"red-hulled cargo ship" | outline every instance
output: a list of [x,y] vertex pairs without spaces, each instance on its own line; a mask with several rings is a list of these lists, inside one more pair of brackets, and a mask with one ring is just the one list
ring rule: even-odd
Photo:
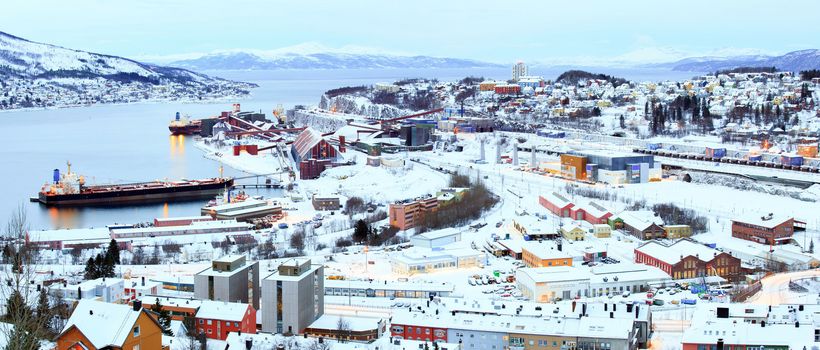
[[191,120],[186,117],[181,118],[179,112],[177,112],[174,120],[169,123],[169,131],[174,135],[188,135],[199,134],[201,131],[201,120]]
[[38,202],[48,206],[82,206],[136,204],[202,199],[212,197],[233,186],[234,179],[221,177],[196,180],[160,181],[120,184],[86,186],[84,177],[72,172],[69,163],[67,173],[61,175],[58,169],[54,170],[54,183],[44,185],[38,195]]

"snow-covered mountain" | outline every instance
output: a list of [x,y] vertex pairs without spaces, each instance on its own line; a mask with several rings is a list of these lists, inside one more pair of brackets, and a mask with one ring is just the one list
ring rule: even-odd
[[35,42],[0,32],[0,101],[0,109],[55,106],[115,102],[133,102],[149,99],[201,99],[243,95],[248,93],[253,84],[228,81],[183,69],[143,63],[125,58],[76,50]]
[[197,70],[266,70],[289,69],[352,69],[361,68],[365,69],[374,68],[472,68],[501,67],[501,65],[473,60],[452,58],[445,58],[426,56],[408,56],[374,53],[318,52],[307,53],[285,52],[269,55],[265,55],[248,52],[224,52],[208,54],[197,58],[170,62],[171,66]]
[[779,70],[796,72],[804,70],[815,69],[820,69],[820,50],[816,49],[810,49],[806,50],[794,51],[779,56],[759,55],[750,55],[719,57],[715,56],[686,58],[675,62],[663,64],[675,70],[686,71],[713,72],[719,70],[729,69],[748,66],[753,67],[775,67]]

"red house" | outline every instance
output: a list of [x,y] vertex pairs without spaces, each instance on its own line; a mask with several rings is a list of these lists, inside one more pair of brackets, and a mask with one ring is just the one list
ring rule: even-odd
[[719,276],[731,281],[736,281],[743,278],[740,259],[733,256],[688,239],[682,239],[672,244],[668,245],[655,241],[651,241],[640,246],[634,250],[635,262],[656,267],[662,270],[675,279],[690,279],[705,276]]
[[514,84],[506,84],[502,85],[496,85],[494,88],[496,94],[520,94],[521,90],[521,86]]
[[777,216],[771,214],[760,216],[753,216],[742,219],[732,220],[732,225],[731,229],[733,237],[763,244],[773,245],[787,243],[791,240],[794,232],[795,220],[790,217]]
[[554,214],[560,217],[571,217],[574,204],[561,195],[555,192],[553,192],[539,197],[539,203],[548,210]]
[[237,332],[256,334],[256,311],[251,305],[243,303],[235,303],[211,301],[202,301],[202,304],[195,315],[196,328],[208,338],[221,340],[225,340],[229,332]]

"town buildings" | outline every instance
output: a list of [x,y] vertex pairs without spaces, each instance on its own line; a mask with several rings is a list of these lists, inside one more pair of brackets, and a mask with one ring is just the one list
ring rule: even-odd
[[288,260],[279,265],[274,273],[263,279],[262,331],[267,332],[289,334],[300,334],[312,323],[324,313],[324,269],[322,265],[312,264],[310,259],[299,258]]
[[102,349],[113,349],[132,350],[163,349],[163,340],[162,330],[157,320],[144,309],[140,301],[135,301],[133,306],[89,300],[81,300],[77,305],[62,331],[55,339],[57,350]]
[[260,289],[260,272],[258,262],[247,262],[245,256],[229,255],[213,261],[212,266],[194,275],[194,290],[196,298],[208,300],[243,303],[251,304],[255,309],[259,307]]
[[648,242],[635,249],[635,262],[657,267],[675,279],[691,279],[706,276],[719,276],[730,281],[739,281],[745,274],[741,266],[741,260],[725,252],[719,251],[688,239],[681,239],[669,245],[655,241]]
[[417,281],[411,282],[387,281],[338,280],[328,279],[324,281],[325,295],[388,298],[416,298],[425,299],[431,296],[447,297],[454,291],[454,284],[445,282],[439,283],[430,282],[426,283]]
[[817,320],[818,305],[787,305],[723,304],[702,303],[698,305],[692,317],[691,326],[683,332],[682,343],[682,350],[719,349],[793,349],[814,348],[820,340],[820,325]]
[[733,237],[763,244],[772,245],[781,244],[790,241],[794,232],[794,226],[795,222],[793,218],[782,216],[776,216],[770,212],[770,214],[759,216],[749,216],[745,218],[732,220],[732,225],[731,229]]
[[686,238],[691,237],[692,233],[692,228],[688,225],[664,225],[663,228],[665,235],[667,239],[675,239]]
[[312,197],[312,205],[315,210],[328,211],[335,211],[340,209],[341,205],[339,196],[333,195],[318,195],[314,194]]

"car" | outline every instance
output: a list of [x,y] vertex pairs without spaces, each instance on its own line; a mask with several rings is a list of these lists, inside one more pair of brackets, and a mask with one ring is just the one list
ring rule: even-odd
[[653,304],[653,305],[658,306],[663,306],[665,302],[661,299],[654,299]]
[[512,295],[508,293],[503,293],[505,294],[501,294],[501,297],[511,297]]
[[669,293],[669,295],[674,295],[678,293],[676,290],[671,290]]
[[655,294],[651,292],[648,292],[646,295],[647,298],[653,298]]
[[675,299],[673,300],[671,300],[670,303],[674,305],[678,305],[680,302],[679,300]]
[[611,299],[614,297],[614,294],[612,293],[608,293],[607,296],[610,300]]
[[625,291],[620,295],[624,298],[630,297],[631,293],[630,291]]

